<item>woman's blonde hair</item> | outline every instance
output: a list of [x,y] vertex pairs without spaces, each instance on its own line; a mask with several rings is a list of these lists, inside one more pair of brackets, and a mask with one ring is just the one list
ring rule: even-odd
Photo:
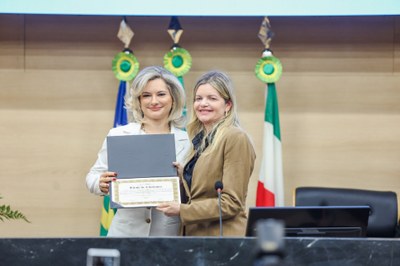
[[193,90],[193,97],[192,102],[194,103],[198,88],[202,85],[208,84],[212,86],[225,101],[225,103],[231,102],[231,108],[226,112],[224,117],[214,125],[211,131],[207,133],[203,124],[198,118],[193,105],[192,106],[192,111],[190,121],[187,126],[187,131],[191,140],[202,131],[204,133],[202,143],[198,151],[193,151],[187,158],[191,158],[195,152],[203,152],[207,141],[209,145],[206,153],[212,152],[214,148],[218,146],[223,136],[230,126],[240,127],[236,107],[236,100],[234,94],[233,86],[230,78],[224,73],[220,71],[209,71],[201,76],[198,80]]
[[173,100],[172,107],[168,119],[169,122],[176,127],[180,128],[184,127],[185,119],[183,115],[183,109],[185,105],[185,93],[181,83],[171,72],[160,66],[151,66],[145,68],[138,73],[131,86],[129,95],[126,96],[125,101],[125,108],[131,112],[130,120],[132,122],[143,123],[143,113],[140,106],[140,97],[144,89],[149,82],[156,79],[162,79],[166,84]]

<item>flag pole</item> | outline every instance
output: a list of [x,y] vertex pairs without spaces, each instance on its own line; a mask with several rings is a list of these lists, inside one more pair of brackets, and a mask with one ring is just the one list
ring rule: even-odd
[[[132,50],[129,47],[130,42],[134,34],[127,22],[126,16],[121,21],[117,36],[124,44],[124,49],[115,56],[112,62],[112,69],[116,78],[121,81],[120,82],[116,102],[115,113],[113,127],[122,126],[128,124],[128,116],[127,111],[125,108],[125,95],[128,93],[129,81],[133,80],[139,70],[139,63],[134,55]],[[103,202],[100,225],[100,236],[106,236],[107,234],[113,218],[117,210],[110,208],[110,198],[108,194],[103,197]]]
[[279,59],[275,57],[270,49],[270,45],[273,35],[268,17],[264,17],[259,32],[258,36],[264,45],[264,50],[261,57],[256,64],[255,71],[256,77],[266,84],[266,97],[264,119],[263,154],[257,187],[256,206],[284,206],[284,201],[282,151],[280,128],[279,111],[277,94],[275,82],[278,81],[282,73],[282,65]]

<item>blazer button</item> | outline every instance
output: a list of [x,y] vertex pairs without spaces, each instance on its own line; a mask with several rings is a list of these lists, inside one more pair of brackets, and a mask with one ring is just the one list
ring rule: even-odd
[[151,221],[150,217],[149,219],[148,217],[146,220],[146,223],[150,223]]

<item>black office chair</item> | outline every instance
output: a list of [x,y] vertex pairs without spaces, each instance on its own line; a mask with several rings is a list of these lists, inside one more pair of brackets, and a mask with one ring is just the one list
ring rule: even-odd
[[398,210],[397,197],[396,193],[389,191],[377,191],[357,189],[337,188],[313,187],[300,187],[295,190],[295,206],[368,206],[371,208],[367,230],[367,237],[394,237],[396,233],[396,228],[398,225]]

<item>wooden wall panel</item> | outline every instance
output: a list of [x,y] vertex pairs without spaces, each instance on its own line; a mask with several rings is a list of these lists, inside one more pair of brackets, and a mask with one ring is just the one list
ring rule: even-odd
[[309,73],[305,75],[287,73],[284,79],[278,82],[278,91],[282,111],[299,113],[304,112],[333,113],[357,113],[361,114],[376,113],[398,114],[400,110],[399,102],[400,98],[398,85],[400,81],[400,76],[391,74],[384,74],[376,75],[361,73],[363,74],[344,75],[325,73],[327,74],[317,74]]
[[400,115],[370,114],[325,114],[307,113],[305,114],[289,114],[283,116],[283,134],[285,171],[288,183],[287,190],[302,185],[336,186],[341,187],[347,186],[365,188],[375,188],[381,190],[400,190],[400,184],[397,179],[400,168],[397,162],[399,155],[397,148],[400,144],[398,136],[400,130],[398,126],[400,119]]
[[7,222],[0,226],[0,236],[63,236],[96,235],[98,231],[101,203],[99,198],[92,195],[86,190],[84,177],[96,158],[97,153],[111,124],[103,122],[113,120],[113,111],[53,110],[35,110],[21,109],[19,110],[1,110],[0,119],[2,126],[0,130],[1,142],[0,165],[2,169],[1,178],[1,194],[7,203],[24,212],[33,223],[29,224],[21,222]]
[[1,15],[0,18],[0,69],[24,69],[25,60],[24,55],[25,49],[25,44],[24,40],[25,36],[24,24],[25,16],[21,15]]
[[274,29],[277,33],[273,46],[276,47],[275,52],[281,57],[286,71],[295,72],[338,72],[342,73],[361,72],[367,73],[372,72],[393,72],[393,27],[394,17],[326,17],[322,18],[310,17],[308,18],[281,18],[273,21]]
[[400,16],[399,18],[398,16],[394,18],[394,40],[395,40],[393,45],[394,47],[394,71],[397,75],[400,71]]
[[[116,36],[121,17],[107,16],[72,16],[0,15],[0,148],[0,194],[5,198],[0,200],[24,212],[33,222],[28,224],[19,221],[1,223],[0,236],[40,237],[63,236],[98,236],[101,199],[88,193],[85,186],[85,175],[95,160],[97,152],[112,123],[118,84],[111,70],[111,59],[124,47]],[[270,19],[276,36],[271,46],[283,63],[284,73],[277,86],[281,118],[286,205],[292,205],[292,192],[297,186],[312,185],[348,187],[396,191],[400,196],[399,168],[397,161],[400,157],[399,125],[400,120],[399,61],[399,17],[275,17]],[[180,21],[184,29],[180,44],[190,52],[193,58],[192,70],[184,77],[190,106],[191,88],[199,75],[210,69],[224,69],[232,78],[235,86],[241,123],[254,140],[257,156],[255,169],[250,182],[247,205],[253,207],[262,153],[265,85],[254,77],[254,67],[261,54],[263,47],[257,35],[262,18],[238,17],[182,17]],[[128,21],[135,33],[131,46],[142,67],[162,64],[162,57],[173,43],[166,31],[169,21],[168,17],[128,17]]]
[[58,110],[62,109],[69,110],[107,110],[111,111],[115,105],[115,99],[118,92],[118,82],[111,71],[80,71],[70,70],[66,71],[46,70],[27,70],[22,72],[20,71],[0,71],[0,97],[2,100],[0,109],[39,109]]
[[76,16],[72,17],[66,16],[27,16],[26,21],[26,69],[65,70],[109,70],[111,66],[111,61],[114,55],[111,51],[123,50],[119,46],[119,41],[116,36],[116,29],[118,29],[119,23],[115,18],[109,18],[105,19],[101,17]]

